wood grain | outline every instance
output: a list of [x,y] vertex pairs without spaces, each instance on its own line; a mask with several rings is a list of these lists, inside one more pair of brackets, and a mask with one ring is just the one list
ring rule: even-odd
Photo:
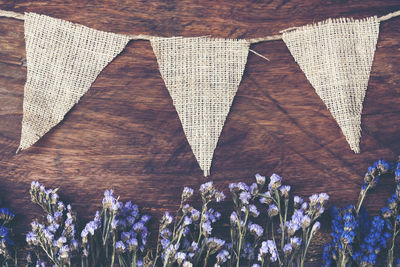
[[[178,196],[184,185],[196,188],[206,181],[189,147],[171,100],[160,76],[155,58],[149,43],[145,41],[130,42],[124,51],[102,72],[89,91],[63,121],[32,148],[20,154],[14,154],[19,144],[22,114],[23,90],[26,76],[23,22],[5,18],[0,18],[0,195],[18,214],[17,229],[22,244],[31,219],[38,215],[39,209],[29,202],[28,192],[31,180],[37,179],[49,187],[60,187],[61,196],[71,203],[84,220],[88,220],[100,205],[103,190],[111,188],[124,200],[132,200],[155,218],[159,218],[163,211],[174,211],[178,205]],[[362,127],[361,154],[353,154],[338,126],[297,65],[282,41],[255,44],[251,48],[272,60],[268,62],[250,53],[243,78],[225,125],[215,153],[210,179],[227,192],[228,183],[242,181],[250,183],[257,172],[269,176],[275,171],[302,197],[318,192],[326,192],[331,195],[330,205],[345,205],[356,201],[365,169],[378,158],[393,160],[400,154],[400,71],[400,18],[381,23],[379,40],[363,110]],[[19,12],[30,11],[68,20],[101,30],[127,34],[145,34],[165,36],[189,36],[210,35],[218,37],[247,38],[276,34],[283,29],[325,19],[329,17],[352,16],[358,18],[373,15],[383,15],[400,9],[399,0],[372,1],[282,0],[258,1],[222,0],[218,1],[172,0],[145,1],[111,0],[0,1],[0,8]],[[391,182],[386,181],[367,199],[367,209],[376,214],[393,190]],[[328,240],[327,226],[311,248],[310,266],[319,265],[322,249],[321,244]],[[231,206],[225,203],[221,208],[228,215]]]

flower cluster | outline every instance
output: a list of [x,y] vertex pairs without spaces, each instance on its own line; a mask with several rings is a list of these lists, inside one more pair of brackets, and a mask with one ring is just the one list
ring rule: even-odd
[[31,224],[32,230],[26,235],[26,241],[31,250],[26,261],[33,265],[41,265],[47,260],[58,266],[67,266],[71,264],[71,259],[75,257],[78,253],[79,248],[79,244],[76,238],[76,234],[75,225],[76,217],[70,205],[66,205],[59,200],[58,189],[47,189],[37,181],[31,183],[30,193],[32,201],[42,207],[46,214],[44,221],[35,220]]
[[138,266],[143,266],[143,259],[147,242],[148,231],[146,225],[150,218],[148,215],[140,215],[138,206],[131,203],[130,201],[125,203],[117,201],[119,198],[114,196],[113,190],[105,190],[102,202],[102,210],[96,212],[93,220],[86,224],[81,233],[83,252],[83,266],[99,266],[105,263],[113,267],[115,261],[118,261],[119,266],[126,267],[135,265]]
[[225,248],[225,241],[213,236],[213,224],[220,220],[221,214],[208,206],[213,202],[220,202],[224,200],[225,196],[223,192],[217,190],[211,181],[201,185],[199,190],[202,201],[202,206],[200,211],[187,203],[194,193],[193,189],[186,187],[183,189],[180,206],[175,217],[167,212],[162,217],[159,228],[159,232],[156,255],[151,261],[153,266],[158,266],[157,264],[165,266],[171,266],[173,265],[189,267],[202,265],[206,266],[212,256],[216,266],[219,266],[226,262],[230,255]]
[[[320,227],[320,223],[317,220],[324,211],[324,206],[330,197],[325,193],[312,195],[309,202],[304,201],[301,197],[297,196],[293,197],[293,211],[289,220],[289,204],[291,187],[288,185],[282,185],[282,178],[276,174],[271,175],[268,185],[264,176],[257,174],[256,181],[249,186],[244,183],[236,183],[230,184],[230,189],[235,208],[230,217],[231,229],[231,258],[235,260],[231,264],[235,263],[238,267],[241,258],[246,260],[250,264],[257,261],[253,266],[262,266],[267,265],[271,262],[278,262],[280,266],[303,266],[311,240]],[[256,205],[256,200],[263,205],[268,206],[265,216],[259,210]],[[263,216],[266,220],[265,227],[262,227],[251,220],[261,220]],[[280,236],[275,236],[275,232],[280,234]],[[280,226],[275,230],[275,225]],[[275,242],[279,238],[280,242]]]
[[[10,224],[14,221],[15,214],[5,207],[1,207],[0,210],[0,262],[1,266],[8,266],[8,264],[14,262],[16,265],[15,255],[16,255],[14,246],[14,242],[12,241]],[[1,199],[0,202],[1,205]]]
[[[338,266],[343,267],[356,265],[359,266],[374,266],[377,262],[377,258],[380,252],[387,249],[387,266],[393,267],[396,236],[399,232],[400,222],[399,210],[398,210],[400,191],[400,164],[387,163],[385,160],[379,160],[369,167],[365,175],[364,180],[356,206],[350,205],[341,210],[335,207],[332,208],[332,234],[331,232],[332,241],[325,245],[323,255],[324,266]],[[387,206],[383,208],[381,214],[371,219],[362,205],[368,191],[376,187],[381,177],[389,173],[395,173],[396,191],[388,200]]]
[[[281,266],[294,266],[303,267],[311,240],[321,226],[317,220],[324,211],[324,207],[329,198],[325,193],[312,195],[307,202],[297,195],[293,199],[293,204],[289,205],[291,186],[283,185],[281,176],[273,174],[267,185],[265,177],[257,174],[255,182],[250,185],[241,182],[229,184],[234,209],[230,216],[230,241],[221,240],[215,233],[221,217],[220,213],[214,209],[216,204],[225,200],[225,193],[216,189],[212,181],[202,184],[198,190],[203,204],[197,209],[189,203],[194,195],[194,189],[184,187],[179,208],[175,214],[165,212],[160,221],[155,250],[147,247],[148,230],[146,226],[150,219],[148,215],[140,215],[138,207],[130,202],[122,203],[112,190],[105,190],[102,202],[102,207],[80,232],[75,229],[76,216],[71,207],[60,200],[56,189],[47,189],[37,182],[32,182],[30,193],[32,201],[42,207],[46,215],[44,221],[34,220],[31,225],[33,229],[27,234],[26,239],[31,251],[28,257],[28,266],[111,266],[164,267],[181,266],[185,267],[202,266],[239,266],[243,263],[255,266],[267,266],[271,263],[277,263]],[[14,217],[3,212],[0,219]]]
[[98,266],[113,266],[114,262],[118,262],[119,266],[132,266],[133,262],[136,266],[140,266],[143,258],[148,232],[145,224],[151,219],[146,215],[140,216],[138,207],[130,202],[125,203],[119,202],[111,190],[106,190],[102,203],[102,210],[95,213],[94,219],[86,224],[79,236],[75,229],[76,216],[69,204],[65,205],[59,198],[57,190],[47,189],[38,182],[34,181],[31,185],[30,193],[32,201],[42,207],[46,214],[44,221],[34,220],[31,224],[32,229],[26,236],[26,241],[30,249],[27,260],[29,266],[45,266],[49,264],[57,266]]

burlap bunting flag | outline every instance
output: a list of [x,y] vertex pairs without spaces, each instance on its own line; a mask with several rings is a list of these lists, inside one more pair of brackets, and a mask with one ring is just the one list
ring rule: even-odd
[[158,62],[161,75],[171,96],[188,141],[197,160],[205,176],[209,175],[213,156],[220,134],[241,80],[246,63],[250,44],[245,40],[219,39],[204,37],[185,38],[181,37],[172,38],[152,38],[151,43]]
[[100,31],[66,21],[32,13],[25,13],[25,20],[24,27],[25,31],[27,62],[27,79],[24,90],[23,117],[21,139],[19,149],[26,149],[35,143],[52,128],[62,121],[65,115],[79,100],[88,90],[98,75],[124,48],[130,39],[126,36]]
[[284,32],[283,39],[294,58],[339,125],[351,148],[354,152],[359,153],[359,145],[361,133],[361,117],[363,102],[367,87],[379,33],[379,21],[376,16],[360,20],[350,19],[331,19],[312,25],[308,25]]

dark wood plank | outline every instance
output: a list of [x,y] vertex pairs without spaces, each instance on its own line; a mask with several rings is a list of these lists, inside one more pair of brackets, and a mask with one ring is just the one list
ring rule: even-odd
[[[84,219],[88,220],[100,205],[103,190],[113,188],[123,200],[133,200],[157,219],[166,210],[175,210],[178,205],[177,196],[185,185],[196,188],[205,181],[187,142],[171,100],[160,76],[155,58],[149,43],[145,41],[130,42],[122,54],[105,69],[79,104],[67,115],[65,120],[29,150],[16,155],[21,129],[23,90],[26,74],[23,22],[5,18],[0,18],[0,194],[19,215],[17,227],[21,241],[29,226],[29,222],[40,211],[30,201],[28,194],[30,182],[36,178],[49,187],[60,187],[62,196],[69,201]],[[399,18],[381,24],[379,41],[363,111],[361,153],[356,155],[351,151],[337,125],[295,62],[282,41],[256,44],[251,48],[270,58],[270,63],[250,53],[242,81],[216,150],[210,179],[226,191],[229,183],[240,181],[251,182],[254,174],[258,172],[267,175],[278,173],[293,187],[296,194],[307,196],[315,192],[326,192],[331,195],[330,205],[345,205],[356,201],[364,172],[372,162],[381,157],[392,160],[400,153],[400,89]],[[147,34],[165,36],[181,35],[186,36],[210,35],[220,37],[247,38],[275,34],[283,29],[325,19],[329,17],[382,15],[400,9],[399,0],[330,1],[320,0],[234,1],[230,0],[212,1],[141,1],[113,0],[103,1],[73,0],[31,1],[0,1],[0,8],[19,12],[32,11],[75,22],[101,30],[130,34]],[[368,210],[376,214],[393,188],[387,181],[367,201]],[[311,262],[320,262],[322,249],[320,245],[327,242],[327,228],[311,247]],[[228,214],[231,207],[227,204],[222,207],[224,214]]]

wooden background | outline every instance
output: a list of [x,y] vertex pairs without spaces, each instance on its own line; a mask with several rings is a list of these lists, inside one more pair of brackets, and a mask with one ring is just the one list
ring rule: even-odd
[[[19,154],[15,154],[19,142],[22,116],[23,88],[26,76],[23,22],[0,17],[0,195],[18,215],[17,230],[26,234],[31,219],[38,215],[39,209],[31,204],[28,192],[31,181],[37,179],[49,187],[60,187],[60,193],[86,221],[101,206],[102,190],[113,188],[122,200],[133,200],[157,220],[165,210],[174,211],[178,206],[178,197],[184,185],[196,188],[206,181],[185,138],[179,119],[159,73],[155,57],[148,41],[131,41],[124,50],[99,76],[89,91],[63,121],[33,147]],[[272,60],[268,62],[250,53],[243,78],[215,152],[210,179],[228,194],[228,183],[242,181],[251,183],[256,172],[269,176],[274,172],[284,177],[285,183],[292,185],[295,193],[305,197],[317,192],[327,192],[331,197],[330,205],[344,205],[356,202],[363,175],[369,165],[379,158],[394,160],[400,153],[400,18],[381,23],[377,49],[363,111],[362,126],[361,154],[353,154],[338,126],[297,65],[282,41],[255,44],[251,48]],[[375,1],[369,0],[354,1],[296,0],[246,1],[240,0],[198,1],[194,0],[172,1],[85,0],[11,1],[0,0],[0,8],[19,12],[32,11],[75,22],[101,30],[127,34],[145,34],[165,36],[189,36],[210,35],[218,37],[247,38],[275,34],[283,29],[322,20],[329,17],[352,16],[359,18],[372,15],[383,15],[400,9],[400,0]],[[393,190],[391,182],[385,180],[366,202],[369,211],[376,214]],[[327,227],[313,244],[309,266],[318,265],[322,250],[321,244],[327,241]],[[232,206],[225,203],[221,208],[228,215]],[[24,238],[22,233],[19,237],[22,244]]]

